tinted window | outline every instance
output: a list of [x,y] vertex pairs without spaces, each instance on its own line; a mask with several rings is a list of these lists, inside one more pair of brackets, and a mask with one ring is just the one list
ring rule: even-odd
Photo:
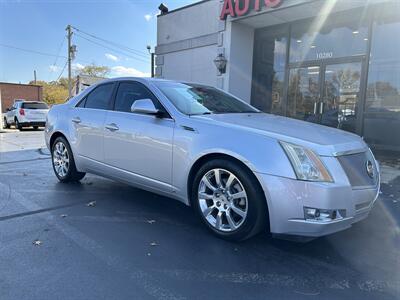
[[102,109],[108,109],[110,103],[114,85],[112,83],[108,84],[101,85],[94,89],[86,98],[85,104],[85,108]]
[[80,101],[76,106],[77,107],[84,108],[86,103],[86,97],[81,100]]
[[155,107],[163,111],[164,110],[158,101],[150,91],[146,87],[139,83],[135,82],[122,82],[119,86],[115,102],[115,110],[125,112],[131,112],[131,107],[133,103],[137,100],[144,99],[150,99],[154,102]]
[[47,104],[38,102],[39,103],[27,103],[27,102],[22,104],[22,108],[29,109],[48,109],[48,108]]
[[389,19],[387,22],[378,22],[373,25],[371,56],[369,69],[366,100],[364,118],[364,138],[368,143],[389,149],[400,149],[400,136],[396,131],[400,126],[400,41],[398,37],[400,30],[400,20],[391,23]]

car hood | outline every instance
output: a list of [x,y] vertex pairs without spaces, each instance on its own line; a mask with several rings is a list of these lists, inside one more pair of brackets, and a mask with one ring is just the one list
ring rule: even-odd
[[220,125],[225,126],[234,127],[254,132],[283,141],[284,141],[310,148],[322,156],[336,156],[342,153],[354,153],[364,151],[368,148],[363,140],[357,135],[341,130],[325,126],[312,123],[275,115],[262,113],[240,113],[242,114],[233,113],[231,114],[214,114],[194,117],[214,122],[216,122]]

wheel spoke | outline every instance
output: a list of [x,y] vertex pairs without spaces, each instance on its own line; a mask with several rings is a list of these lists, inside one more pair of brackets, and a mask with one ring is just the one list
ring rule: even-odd
[[203,214],[206,218],[214,211],[215,207],[216,206],[211,206],[209,207],[203,211]]
[[235,177],[233,174],[230,174],[228,179],[225,185],[225,187],[228,191],[229,189],[230,188],[233,181],[234,181]]
[[237,193],[231,195],[232,199],[237,199],[246,197],[246,195],[245,191],[241,191]]
[[233,204],[232,203],[231,209],[237,214],[243,218],[246,216],[246,212],[239,208]]
[[212,191],[214,192],[216,190],[216,186],[215,188],[206,176],[204,176],[202,180],[207,187]]
[[208,194],[204,192],[199,192],[198,195],[199,199],[204,199],[209,200],[213,199],[213,195]]
[[222,212],[218,212],[216,219],[215,227],[218,229],[220,229],[222,224]]
[[231,216],[230,211],[227,211],[226,213],[226,217],[230,227],[231,227],[232,230],[236,229],[237,227],[234,221]]
[[215,179],[217,187],[220,187],[221,185],[221,178],[220,169],[215,169],[214,172]]

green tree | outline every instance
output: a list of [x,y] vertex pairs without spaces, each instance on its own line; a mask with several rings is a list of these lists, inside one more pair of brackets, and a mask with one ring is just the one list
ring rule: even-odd
[[[62,77],[56,81],[52,81],[48,82],[44,81],[37,81],[36,84],[42,86],[43,90],[43,100],[50,105],[61,103],[64,103],[68,96],[68,78]],[[93,63],[88,65],[76,72],[76,75],[84,75],[96,77],[105,77],[109,74],[110,70],[107,66],[98,66]],[[72,81],[73,87],[76,82],[76,77],[72,77]],[[32,80],[30,83],[31,84],[35,83]]]
[[110,68],[106,66],[98,66],[92,63],[93,64],[88,65],[81,69],[77,72],[78,74],[76,75],[86,75],[96,77],[105,77],[109,74],[110,70]]
[[[51,105],[65,102],[68,96],[68,91],[67,87],[66,87],[58,81],[47,82],[45,81],[37,81],[36,84],[42,86],[43,90],[43,101]],[[30,84],[34,83],[31,80]]]

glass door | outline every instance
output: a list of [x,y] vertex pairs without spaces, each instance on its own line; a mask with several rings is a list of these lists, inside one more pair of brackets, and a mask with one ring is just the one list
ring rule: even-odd
[[287,116],[290,117],[358,133],[360,130],[360,98],[363,63],[363,59],[353,59],[349,61],[336,61],[332,60],[312,63],[305,66],[296,66],[289,69],[289,76],[287,101]]
[[318,104],[320,101],[320,73],[321,67],[314,65],[314,66],[291,68],[289,74],[288,98],[287,116],[290,117],[303,120],[317,123],[319,120],[317,113]]
[[359,109],[362,66],[362,62],[360,60],[359,62],[355,62],[327,65],[324,68],[323,95],[319,106],[320,122],[321,124],[342,129],[347,131],[356,132],[357,130],[358,118],[360,113]]

